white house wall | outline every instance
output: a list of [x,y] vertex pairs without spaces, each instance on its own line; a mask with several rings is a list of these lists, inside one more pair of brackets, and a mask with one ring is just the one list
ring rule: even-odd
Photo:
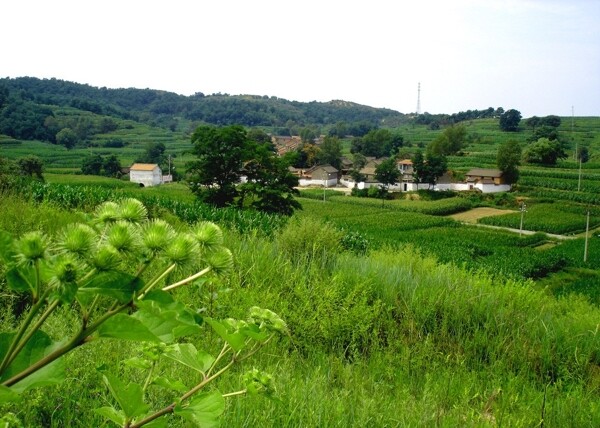
[[155,186],[161,184],[162,180],[162,172],[158,169],[151,171],[130,171],[130,181],[136,183],[142,184],[147,187]]

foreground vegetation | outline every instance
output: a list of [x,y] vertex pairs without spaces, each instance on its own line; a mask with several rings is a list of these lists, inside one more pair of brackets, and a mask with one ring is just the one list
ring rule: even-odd
[[[600,419],[600,336],[598,332],[599,308],[577,293],[565,293],[558,299],[527,280],[508,280],[501,276],[443,263],[409,244],[376,240],[373,234],[366,248],[348,245],[348,231],[324,223],[314,215],[324,202],[303,200],[304,211],[286,223],[271,223],[268,233],[234,220],[225,224],[224,244],[232,251],[235,262],[231,276],[218,283],[205,300],[198,300],[200,290],[191,288],[176,289],[176,298],[194,308],[205,307],[212,318],[245,317],[245,308],[259,304],[277,311],[290,327],[290,337],[275,340],[268,350],[222,376],[214,387],[224,391],[239,390],[242,373],[255,367],[273,374],[274,400],[259,396],[227,397],[222,426],[547,426],[595,427]],[[24,403],[2,406],[2,413],[10,412],[26,426],[59,426],[68,420],[72,426],[100,426],[103,418],[92,409],[115,403],[102,383],[102,372],[109,370],[136,376],[134,368],[117,363],[144,350],[136,344],[125,345],[92,343],[70,354],[65,362],[69,373],[67,380],[57,386],[26,391]],[[48,198],[38,203],[8,194],[2,194],[1,227],[18,237],[31,228],[55,236],[62,227],[86,217],[93,204],[66,211]],[[71,327],[68,307],[48,317],[47,335],[60,339]],[[186,218],[167,206],[149,213],[166,219],[183,231],[199,219]],[[461,225],[450,225],[448,218],[389,208],[390,213],[436,219],[449,231],[460,230]],[[2,306],[14,306],[19,300],[3,286]],[[165,397],[150,388],[144,399],[154,406]],[[17,320],[4,311],[1,329],[10,329]],[[181,373],[183,384],[194,383],[190,373]],[[349,204],[337,204],[347,217]],[[167,423],[177,426],[180,422],[168,416]],[[336,223],[335,210],[330,210],[329,220]],[[540,237],[523,238],[533,245]]]

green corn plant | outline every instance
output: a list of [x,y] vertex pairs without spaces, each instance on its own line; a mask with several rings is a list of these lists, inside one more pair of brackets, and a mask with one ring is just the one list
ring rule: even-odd
[[[130,340],[150,344],[149,361],[143,362],[149,371],[144,384],[126,383],[110,373],[103,373],[103,380],[121,408],[98,408],[101,415],[123,427],[137,427],[153,422],[167,413],[175,413],[195,423],[209,425],[224,411],[223,396],[215,391],[204,393],[204,388],[236,363],[247,359],[272,340],[274,336],[288,331],[285,324],[274,312],[252,307],[248,321],[203,319],[197,312],[177,301],[172,295],[173,290],[226,274],[233,266],[232,254],[223,244],[222,232],[214,223],[200,222],[186,232],[178,232],[162,220],[149,220],[145,206],[135,198],[117,202],[106,202],[99,206],[86,224],[72,224],[53,239],[38,232],[31,232],[17,239],[0,231],[0,259],[7,288],[13,292],[29,296],[31,304],[13,330],[0,332],[0,403],[19,400],[22,393],[31,389],[58,383],[65,378],[64,355],[89,342],[104,339]],[[78,315],[79,323],[71,337],[54,341],[44,330],[44,325],[60,306],[67,306]],[[196,385],[186,387],[180,382],[155,375],[153,368],[159,359],[167,359],[199,371],[199,379]],[[151,385],[165,385],[183,394],[161,409],[153,411],[143,401],[145,390]],[[194,347],[193,336],[202,333],[201,322],[211,326],[223,342],[222,351],[215,357]],[[256,374],[254,383],[243,390],[250,393],[269,389],[255,384],[269,377]]]

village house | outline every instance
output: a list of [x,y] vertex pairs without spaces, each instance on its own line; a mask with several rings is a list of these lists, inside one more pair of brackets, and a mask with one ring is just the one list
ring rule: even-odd
[[[417,183],[414,178],[414,169],[412,161],[408,159],[404,159],[397,162],[397,167],[401,174],[397,183],[389,187],[389,190],[406,192],[427,189],[442,191],[446,190],[457,191],[479,190],[483,193],[505,192],[511,190],[511,185],[506,183],[503,179],[501,170],[496,169],[474,168],[466,173],[464,181],[455,181],[450,172],[447,172],[439,177],[435,185],[431,185],[428,183]],[[375,178],[376,167],[384,159],[371,159],[360,171],[365,178],[362,182],[355,183],[353,179],[349,176],[343,176],[340,182],[345,186],[351,188],[356,186],[359,190],[380,185]]]
[[334,167],[330,165],[317,165],[307,170],[303,171],[299,179],[299,185],[302,186],[318,185],[326,187],[335,187],[338,183],[338,170]]
[[162,183],[162,177],[163,177],[161,168],[157,164],[153,164],[135,163],[130,168],[129,173],[131,182],[138,183],[142,187],[149,187],[159,185]]

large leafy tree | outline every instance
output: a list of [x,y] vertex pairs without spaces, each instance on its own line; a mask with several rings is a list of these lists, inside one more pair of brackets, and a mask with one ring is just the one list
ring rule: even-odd
[[425,156],[419,151],[414,155],[413,162],[414,177],[417,183],[427,183],[430,187],[436,184],[438,179],[447,171],[447,161],[444,155],[436,155],[436,154],[429,152]]
[[438,136],[428,147],[428,151],[436,155],[454,155],[460,153],[467,144],[467,131],[464,125],[454,125],[446,128],[441,135]]
[[555,165],[559,159],[564,159],[567,155],[561,142],[557,140],[551,140],[547,138],[541,138],[528,146],[523,153],[524,160],[529,163],[539,164],[547,166],[551,166]]
[[44,164],[42,160],[38,157],[34,155],[29,155],[24,157],[17,160],[17,164],[21,175],[36,178],[42,181],[44,180],[43,176]]
[[242,174],[243,156],[247,140],[245,129],[237,124],[224,127],[201,126],[196,129],[191,138],[193,146],[192,153],[197,156],[197,160],[188,164],[188,180],[191,189],[197,196],[201,200],[216,206],[221,207],[233,204],[237,194],[236,184],[240,181]]
[[504,179],[509,185],[517,182],[519,177],[519,166],[521,161],[522,151],[520,144],[513,140],[508,140],[500,145],[497,152],[497,167],[502,171]]
[[90,175],[101,175],[102,170],[104,161],[103,157],[99,154],[92,154],[83,159],[81,169],[83,174]]
[[[193,152],[199,159],[188,164],[188,182],[192,191],[203,201],[219,207],[234,205],[270,212],[274,212],[289,215],[301,205],[292,197],[298,192],[293,188],[298,184],[297,178],[290,173],[286,162],[276,156],[271,142],[254,132],[249,134],[239,124],[223,127],[201,126],[192,134]],[[243,174],[247,178],[244,184],[239,183]]]
[[510,132],[514,132],[518,131],[518,127],[522,117],[520,112],[514,109],[510,109],[501,114],[499,124],[502,131]]
[[340,169],[341,165],[342,150],[342,146],[341,142],[338,137],[330,136],[326,136],[324,140],[320,146],[320,151],[318,154],[318,159],[321,164],[328,164],[336,168],[336,169]]
[[376,167],[375,174],[375,179],[382,185],[381,190],[382,201],[382,205],[387,194],[390,186],[398,182],[400,172],[397,167],[395,158],[388,158],[382,162]]
[[137,158],[136,162],[148,163],[153,164],[163,164],[165,159],[165,154],[166,146],[161,142],[151,142],[146,145],[144,153],[138,158]]
[[372,129],[367,134],[362,137],[357,137],[352,141],[351,152],[354,153],[361,153],[366,156],[379,158],[395,154],[398,150],[403,145],[404,141],[402,136],[398,134],[394,134],[387,129]]
[[63,128],[56,134],[55,138],[57,144],[62,145],[69,149],[73,148],[78,142],[79,138],[75,132],[70,128]]
[[260,211],[287,215],[291,215],[295,209],[301,209],[300,205],[293,197],[299,193],[295,188],[298,184],[298,178],[289,172],[287,163],[281,158],[276,157],[268,144],[250,144],[250,150],[245,151],[250,157],[245,160],[244,167],[247,178],[246,182],[238,186],[239,193],[238,206],[243,207],[249,207]]

